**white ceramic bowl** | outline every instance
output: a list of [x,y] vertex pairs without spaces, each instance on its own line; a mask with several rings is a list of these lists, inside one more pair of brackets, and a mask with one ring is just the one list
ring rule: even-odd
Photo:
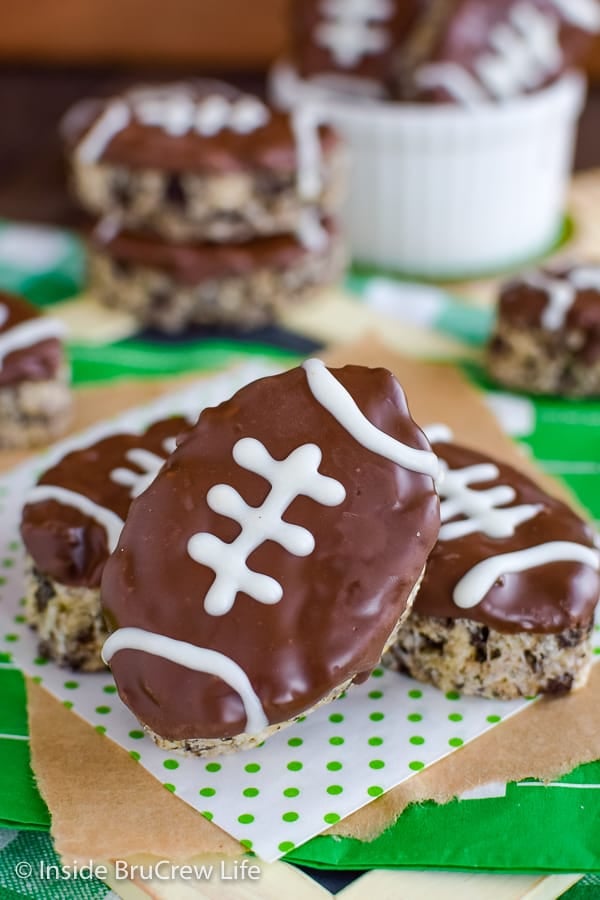
[[578,120],[585,98],[585,79],[577,73],[571,73],[544,90],[506,102],[467,108],[451,105],[421,105],[359,100],[300,81],[288,65],[278,64],[272,74],[271,85],[275,101],[284,106],[306,104],[314,108],[317,115],[332,123],[348,141],[351,154],[350,190],[345,213],[345,222],[354,260],[416,275],[436,277],[458,277],[504,268],[540,254],[558,237],[563,219]]

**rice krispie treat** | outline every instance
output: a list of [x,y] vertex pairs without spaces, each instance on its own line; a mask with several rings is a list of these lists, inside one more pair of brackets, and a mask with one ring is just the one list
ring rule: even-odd
[[121,697],[160,746],[201,755],[255,745],[294,720],[336,697],[354,681],[366,678],[411,606],[439,527],[439,501],[432,481],[439,464],[427,441],[410,416],[402,390],[389,371],[353,366],[330,370],[316,359],[299,368],[254,382],[217,407],[205,410],[147,491],[132,504],[118,547],[104,567],[101,599],[111,631],[102,654],[111,667]]
[[542,694],[562,694],[585,684],[592,662],[590,635],[600,592],[600,556],[591,527],[563,503],[547,495],[526,476],[475,451],[446,442],[451,437],[438,429],[427,430],[443,466],[438,485],[441,498],[442,527],[411,615],[402,626],[387,661],[400,670],[447,691],[505,699]]
[[71,422],[72,400],[70,388],[70,373],[62,342],[64,328],[58,320],[46,316],[22,298],[0,292],[0,449],[17,449],[46,444],[62,434]]
[[492,378],[504,386],[534,393],[573,396],[600,396],[600,265],[584,265],[557,271],[543,270],[528,274],[507,284],[501,292],[495,328],[487,350],[487,369]]
[[554,81],[582,59],[591,42],[591,36],[600,30],[600,0],[438,0],[431,0],[425,13],[412,33],[407,47],[399,53],[400,93],[404,98],[474,105],[489,101],[503,101],[538,90]]
[[109,554],[115,547],[132,499],[145,490],[175,445],[176,437],[189,428],[189,423],[180,416],[156,422],[142,434],[112,434],[85,448],[70,452],[44,473],[27,497],[22,516],[21,533],[27,552],[26,604],[25,611],[29,624],[38,631],[40,655],[77,670],[92,671],[104,668],[100,654],[107,633],[100,607],[99,587],[102,571]]
[[345,253],[340,235],[331,220],[321,221],[308,210],[300,238],[292,234],[260,237],[243,243],[217,244],[205,242],[172,244],[146,234],[112,229],[108,219],[93,232],[90,251],[91,276],[95,296],[106,305],[131,312],[141,324],[167,332],[178,332],[192,324],[229,325],[242,329],[255,328],[274,322],[282,310],[311,296],[317,288],[333,282],[341,277],[345,262]]
[[319,126],[311,112],[301,111],[290,116],[275,112],[254,96],[246,95],[220,82],[195,80],[161,86],[136,88],[113,98],[78,103],[63,120],[63,133],[67,141],[75,193],[83,208],[97,217],[116,216],[123,228],[149,230],[172,241],[239,241],[270,234],[299,231],[304,209],[317,206],[323,214],[334,211],[339,205],[345,167],[341,143],[330,127]]
[[299,76],[328,88],[375,97],[388,95],[392,84],[395,57],[421,12],[428,4],[428,0],[294,0],[291,6],[291,25],[292,57]]

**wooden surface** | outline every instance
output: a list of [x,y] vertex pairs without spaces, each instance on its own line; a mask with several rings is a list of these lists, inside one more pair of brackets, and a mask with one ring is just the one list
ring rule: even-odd
[[[166,70],[141,68],[127,74],[110,69],[73,69],[8,67],[0,67],[0,120],[2,127],[0,142],[0,216],[24,220],[70,225],[77,225],[78,215],[64,188],[64,172],[57,129],[58,120],[71,103],[84,96],[109,93],[131,82],[199,73],[193,69]],[[592,92],[582,121],[577,158],[578,169],[600,165],[600,87]],[[260,75],[237,74],[229,72],[223,76],[251,90],[260,90],[263,82]]]

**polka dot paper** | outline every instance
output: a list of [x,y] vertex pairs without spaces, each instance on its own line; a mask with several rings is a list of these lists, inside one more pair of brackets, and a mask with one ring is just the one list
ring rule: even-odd
[[170,414],[188,414],[227,398],[244,383],[274,371],[265,365],[253,364],[223,376],[199,382],[196,386],[124,415],[60,445],[0,479],[0,654],[40,683],[99,732],[120,745],[170,791],[270,862],[477,736],[527,704],[520,701],[508,703],[463,697],[454,692],[444,693],[378,667],[364,684],[350,688],[344,696],[270,738],[262,747],[212,759],[186,757],[157,748],[119,698],[110,673],[75,674],[37,656],[36,639],[23,618],[23,549],[18,535],[22,502],[40,472],[74,446],[85,446],[113,430],[142,430],[154,419]]

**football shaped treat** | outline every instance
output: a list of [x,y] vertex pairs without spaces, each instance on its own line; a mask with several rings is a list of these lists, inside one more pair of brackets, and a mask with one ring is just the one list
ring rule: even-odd
[[514,97],[539,90],[554,81],[575,65],[580,64],[594,33],[600,31],[600,0],[468,0],[433,0],[431,13],[413,36],[411,49],[401,57],[404,73],[403,91],[420,99],[472,105],[487,101],[505,102]]
[[394,58],[429,0],[294,0],[292,7],[291,33],[293,60],[300,76],[334,88],[338,88],[374,96],[385,96],[391,85]]
[[584,684],[590,671],[592,655],[590,636],[600,592],[600,552],[595,545],[593,529],[562,502],[548,495],[518,471],[479,453],[450,443],[450,435],[427,430],[443,465],[439,482],[442,526],[414,609],[400,630],[391,654],[397,668],[446,690],[506,699],[543,693],[560,695]]
[[439,502],[433,482],[439,464],[424,435],[411,419],[402,389],[388,371],[354,366],[331,370],[313,359],[299,368],[249,384],[221,406],[205,410],[147,491],[133,502],[117,548],[106,565],[102,581],[102,602],[110,632],[102,654],[112,669],[121,697],[161,746],[200,754],[256,744],[291,721],[339,695],[351,682],[364,678],[377,663],[412,602],[439,529]]
[[21,525],[21,533],[28,554],[25,593],[25,613],[29,624],[37,630],[39,655],[74,669],[92,671],[104,668],[100,653],[107,634],[100,608],[100,579],[105,562],[116,544],[131,502],[148,486],[175,445],[177,436],[189,428],[191,423],[181,417],[171,417],[154,423],[143,434],[123,433],[113,434],[81,449],[73,450],[42,474],[37,484],[26,498]]
[[502,385],[534,393],[574,396],[600,396],[600,265],[577,266],[555,271],[547,270],[534,271],[508,283],[501,292],[495,329],[487,350],[487,365],[490,375]]

